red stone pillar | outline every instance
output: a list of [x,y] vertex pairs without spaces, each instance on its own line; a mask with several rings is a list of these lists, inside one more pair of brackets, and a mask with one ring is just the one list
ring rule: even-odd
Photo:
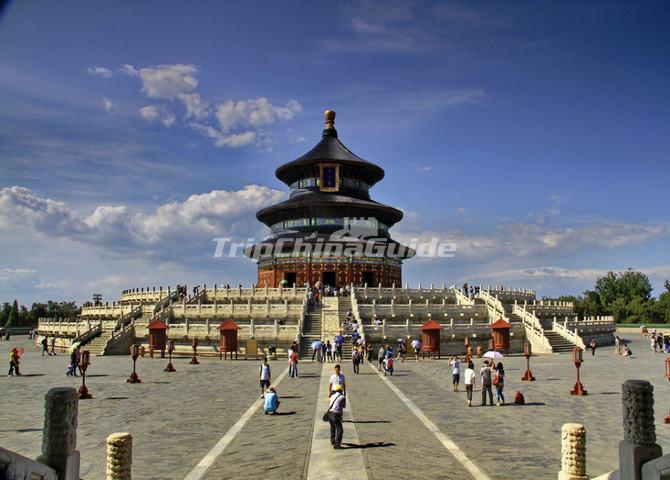
[[312,281],[312,266],[311,259],[307,259],[306,268],[306,277],[305,281],[311,286],[314,285],[315,282]]
[[347,285],[351,285],[354,281],[353,264],[353,258],[349,258],[349,261],[347,267]]

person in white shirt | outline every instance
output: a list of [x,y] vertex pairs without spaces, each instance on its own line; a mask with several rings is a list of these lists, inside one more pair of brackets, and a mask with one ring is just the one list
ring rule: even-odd
[[452,361],[448,364],[452,367],[453,389],[456,392],[460,391],[459,390],[461,360],[458,357],[454,357]]
[[267,357],[263,357],[263,362],[259,368],[259,380],[261,391],[261,398],[264,398],[265,390],[270,387],[271,381],[271,371],[270,366],[267,362]]
[[341,373],[341,369],[339,364],[334,366],[335,373],[329,378],[328,392],[328,396],[331,397],[335,385],[342,385],[343,393],[346,396],[346,385],[345,376]]
[[475,381],[476,374],[475,374],[473,362],[469,362],[467,367],[464,373],[464,383],[466,388],[466,392],[468,404],[468,406],[472,406],[472,400],[473,388]]

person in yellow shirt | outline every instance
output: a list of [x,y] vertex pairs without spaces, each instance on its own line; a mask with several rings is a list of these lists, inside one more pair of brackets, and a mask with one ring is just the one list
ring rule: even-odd
[[14,372],[16,372],[17,377],[18,376],[22,375],[21,374],[19,370],[19,356],[16,348],[13,348],[10,353],[10,366],[8,376],[14,376]]

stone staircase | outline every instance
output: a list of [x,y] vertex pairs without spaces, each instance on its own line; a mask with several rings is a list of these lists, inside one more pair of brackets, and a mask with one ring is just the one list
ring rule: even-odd
[[321,305],[313,305],[308,308],[308,311],[305,316],[303,324],[303,330],[301,339],[299,355],[301,359],[311,359],[312,352],[311,343],[317,340],[322,340],[322,309]]
[[345,336],[345,342],[342,347],[342,360],[343,362],[351,359],[352,351],[352,345],[350,336],[353,332],[352,327],[345,327],[348,311],[352,309],[352,306],[350,297],[340,297],[338,305],[338,314],[341,327]]
[[112,331],[102,331],[100,335],[94,338],[85,345],[85,349],[89,350],[91,355],[101,355],[103,352],[106,345],[112,336]]
[[544,333],[545,337],[549,342],[551,346],[554,353],[563,353],[572,352],[574,346],[574,343],[560,335],[560,334],[552,330],[545,330]]

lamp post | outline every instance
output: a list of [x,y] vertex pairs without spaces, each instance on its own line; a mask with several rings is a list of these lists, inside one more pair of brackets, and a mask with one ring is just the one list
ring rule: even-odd
[[130,354],[132,358],[133,362],[133,371],[131,375],[127,380],[127,383],[141,383],[141,379],[138,376],[136,372],[136,362],[139,355],[139,346],[135,344],[130,347]]
[[166,372],[176,372],[176,370],[173,365],[171,361],[172,354],[174,350],[174,342],[175,341],[172,340],[168,341],[168,350],[169,362],[167,366],[164,370]]
[[88,389],[85,382],[86,380],[86,372],[87,368],[90,364],[90,354],[89,350],[84,350],[81,355],[80,359],[79,364],[82,374],[82,385],[79,390],[79,399],[89,399],[93,398]]
[[587,395],[587,391],[584,388],[580,381],[580,368],[583,361],[582,354],[582,350],[578,347],[573,347],[573,361],[575,365],[577,372],[577,380],[573,388],[570,393],[574,395],[582,396]]
[[190,362],[189,363],[193,365],[199,364],[200,363],[197,358],[197,351],[198,343],[199,343],[197,338],[193,338],[192,342],[193,356]]
[[670,382],[670,357],[666,357],[665,362],[665,373],[666,377]]
[[527,366],[526,371],[522,377],[521,381],[534,381],[536,380],[529,368],[529,359],[532,355],[532,348],[530,342],[524,342],[524,355],[526,359]]

